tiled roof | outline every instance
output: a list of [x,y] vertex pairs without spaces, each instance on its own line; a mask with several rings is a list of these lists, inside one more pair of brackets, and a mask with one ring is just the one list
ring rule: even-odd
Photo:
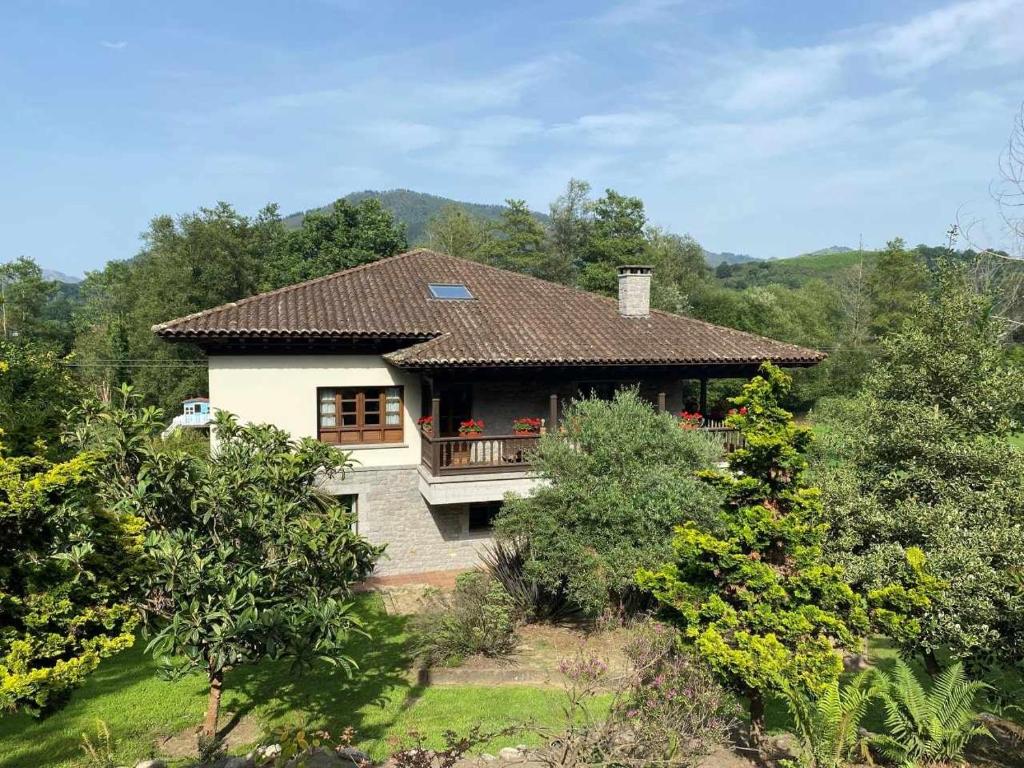
[[[758,363],[767,360],[785,364],[810,365],[825,359],[823,353],[658,310],[643,318],[622,318],[616,300],[523,275],[419,248],[403,254],[156,325],[153,330],[164,339],[200,342],[231,339],[388,337],[409,340],[409,345],[385,356],[401,367],[520,365],[653,365]],[[433,299],[427,286],[431,283],[465,284],[475,299],[459,301]]]

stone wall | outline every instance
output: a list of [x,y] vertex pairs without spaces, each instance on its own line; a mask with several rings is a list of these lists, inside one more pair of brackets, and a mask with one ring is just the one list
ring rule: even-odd
[[419,473],[415,465],[385,468],[358,468],[348,473],[344,479],[327,481],[323,488],[332,494],[355,495],[359,532],[375,544],[387,544],[387,549],[374,574],[380,576],[475,568],[479,563],[479,550],[493,539],[488,532],[469,532],[468,505],[450,505],[431,507],[424,499],[419,489]]

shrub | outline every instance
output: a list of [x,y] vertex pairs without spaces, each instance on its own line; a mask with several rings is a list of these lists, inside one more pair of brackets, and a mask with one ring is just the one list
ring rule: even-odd
[[981,682],[967,680],[961,663],[954,664],[936,678],[927,692],[907,664],[899,659],[893,673],[884,675],[886,683],[880,694],[884,703],[886,734],[874,738],[873,743],[882,755],[899,765],[908,767],[931,761],[962,762],[964,751],[969,741],[976,736],[990,736],[988,729],[980,723],[974,704],[977,695],[989,686]]
[[566,618],[579,611],[570,603],[563,587],[551,589],[527,572],[526,564],[529,559],[529,544],[525,542],[504,542],[499,540],[484,548],[482,559],[492,578],[499,582],[511,598],[522,621],[554,621]]
[[495,523],[498,540],[527,543],[525,573],[553,594],[561,592],[588,615],[598,615],[610,607],[621,609],[637,594],[633,578],[638,567],[653,567],[670,556],[669,536],[673,528],[690,518],[713,526],[719,498],[715,491],[695,478],[695,470],[710,467],[718,452],[713,442],[697,432],[681,430],[672,414],[659,413],[634,390],[619,391],[611,403],[594,398],[575,401],[565,411],[561,433],[549,433],[540,438],[534,466],[548,482],[526,497],[509,497]]
[[850,582],[867,593],[916,576],[905,564],[908,550],[919,547],[941,589],[927,600],[908,606],[913,623],[894,635],[904,654],[922,656],[931,674],[938,673],[937,650],[958,658],[1013,663],[1024,653],[1024,594],[1012,582],[1013,571],[1024,567],[1024,539],[1019,531],[1024,514],[1024,453],[1008,444],[1008,436],[1020,427],[1015,420],[1024,405],[1024,374],[1006,358],[1005,325],[993,313],[990,301],[973,290],[965,273],[946,266],[931,300],[922,302],[908,322],[885,339],[861,396],[844,407],[830,406],[824,415],[831,430],[817,467],[830,529],[827,552],[831,560],[844,566]]
[[752,739],[757,744],[763,735],[765,694],[800,685],[814,695],[822,693],[842,672],[841,647],[854,647],[867,627],[866,607],[845,582],[841,569],[823,562],[818,490],[804,484],[805,450],[811,439],[809,429],[795,425],[791,414],[779,405],[789,390],[790,378],[778,368],[767,363],[732,404],[747,411],[730,415],[725,423],[741,431],[746,445],[730,455],[730,472],[708,472],[703,476],[726,492],[723,513],[727,522],[722,536],[708,531],[695,520],[677,528],[672,544],[675,558],[656,571],[639,571],[638,584],[651,590],[692,647],[723,681],[749,701]]
[[510,653],[516,646],[514,602],[499,582],[484,573],[472,572],[459,575],[454,592],[447,594],[433,589],[425,595],[424,610],[414,619],[413,628],[416,635],[415,645],[419,656],[427,665],[456,664],[469,655],[501,656]]
[[[547,736],[545,745],[529,758],[544,765],[570,768],[577,766],[694,766],[727,738],[734,710],[733,703],[708,670],[687,655],[678,651],[678,634],[666,625],[647,623],[637,629],[625,647],[630,669],[621,679],[613,679],[605,662],[583,651],[560,664],[566,680],[565,730]],[[601,696],[610,685],[616,687],[610,704],[605,711]]]

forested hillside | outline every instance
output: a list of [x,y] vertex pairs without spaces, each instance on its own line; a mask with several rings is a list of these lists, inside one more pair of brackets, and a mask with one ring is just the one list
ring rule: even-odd
[[[440,196],[403,189],[382,191],[366,190],[348,194],[343,199],[351,203],[358,203],[367,199],[376,199],[404,228],[409,243],[415,245],[423,243],[430,221],[438,216],[446,207],[453,206],[460,208],[470,215],[485,221],[494,222],[498,221],[506,207],[501,205],[464,202]],[[295,213],[284,218],[284,225],[289,228],[299,227],[306,213]],[[531,212],[539,221],[546,222],[548,217],[543,213]],[[331,206],[326,206],[317,210],[325,210]]]
[[[157,216],[144,236],[140,252],[125,260],[113,261],[75,286],[49,280],[30,259],[3,265],[5,345],[34,346],[26,359],[39,363],[39,382],[49,381],[46,367],[56,360],[72,378],[56,377],[47,386],[76,386],[84,392],[106,393],[123,382],[134,385],[147,402],[174,410],[186,395],[206,392],[206,367],[199,349],[159,341],[150,329],[156,323],[391,255],[415,244],[612,296],[616,291],[618,265],[629,263],[653,264],[652,305],[659,310],[687,314],[719,324],[830,352],[829,361],[812,370],[798,372],[790,404],[805,410],[821,396],[856,391],[883,335],[896,330],[929,289],[943,258],[966,263],[980,288],[997,296],[997,312],[1013,319],[1023,314],[1020,263],[985,254],[922,246],[910,249],[897,237],[883,250],[863,252],[837,247],[789,259],[708,265],[706,251],[689,235],[672,233],[649,223],[642,199],[608,190],[597,196],[586,182],[572,179],[544,216],[530,210],[523,201],[508,199],[505,206],[472,206],[412,192],[359,193],[298,217],[281,217],[273,204],[249,218],[225,203],[177,217]],[[10,435],[18,425],[0,424]],[[720,400],[728,391],[713,393]]]

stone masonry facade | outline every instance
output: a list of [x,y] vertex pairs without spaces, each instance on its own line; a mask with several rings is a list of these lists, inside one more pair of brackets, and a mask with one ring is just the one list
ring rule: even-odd
[[419,490],[419,471],[414,465],[379,468],[357,468],[349,471],[342,480],[335,479],[325,483],[324,489],[333,494],[354,496],[359,532],[375,544],[387,544],[385,554],[374,571],[374,576],[390,576],[441,571],[468,570],[478,566],[480,549],[493,540],[488,531],[469,531],[469,517],[468,504],[430,507]]

